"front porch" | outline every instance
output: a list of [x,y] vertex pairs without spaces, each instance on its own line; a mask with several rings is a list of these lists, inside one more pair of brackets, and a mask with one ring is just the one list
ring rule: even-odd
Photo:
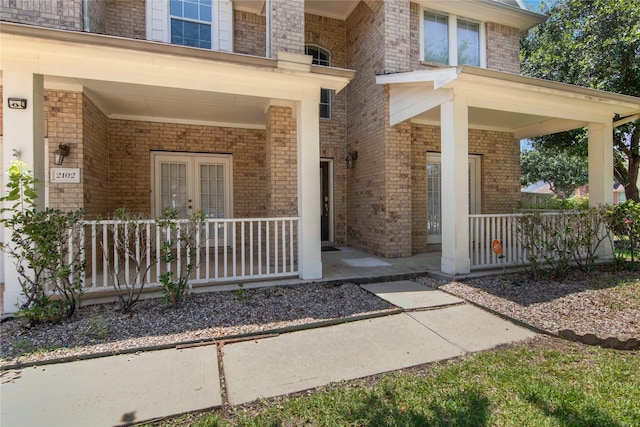
[[[341,91],[354,75],[353,71],[312,65],[309,56],[280,52],[276,60],[96,35],[4,24],[1,37],[3,60],[0,87],[5,107],[9,96],[27,99],[26,110],[3,108],[2,170],[15,158],[25,162],[36,178],[47,185],[39,187],[38,206],[64,210],[83,208],[87,218],[115,218],[114,212],[123,209],[142,218],[158,218],[166,207],[176,208],[182,218],[201,212],[213,230],[225,229],[221,238],[195,247],[200,261],[193,277],[194,283],[236,281],[293,276],[310,279],[321,277],[320,239],[317,213],[320,209],[320,182],[319,99],[321,87]],[[106,222],[86,222],[81,231],[87,265],[84,281],[87,290],[104,290],[112,287],[105,261],[115,263],[113,247],[108,258],[103,257],[99,235],[109,240]],[[4,282],[4,311],[11,312],[20,292],[13,260],[6,258],[0,272],[0,282]],[[160,275],[171,267],[152,262],[160,244],[150,243],[145,258],[120,266],[123,275],[130,275],[133,262],[154,266],[144,273],[149,283],[157,283]],[[60,144],[71,148],[62,166],[51,161]],[[79,179],[72,181],[55,181],[51,177],[64,170],[72,170]],[[153,221],[140,221],[140,228],[153,227]],[[4,242],[10,239],[9,230],[4,230]]]

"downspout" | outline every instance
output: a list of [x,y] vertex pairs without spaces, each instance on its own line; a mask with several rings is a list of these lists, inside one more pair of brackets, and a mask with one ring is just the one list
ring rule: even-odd
[[266,0],[265,3],[266,26],[266,57],[271,59],[271,0]]
[[83,31],[86,32],[90,32],[89,17],[89,1],[91,0],[83,0],[83,6],[82,4],[83,10]]

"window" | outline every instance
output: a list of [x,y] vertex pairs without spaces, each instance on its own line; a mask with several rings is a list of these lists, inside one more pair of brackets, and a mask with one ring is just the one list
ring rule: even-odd
[[[305,55],[311,55],[313,59],[312,63],[316,65],[326,66],[330,66],[330,55],[329,51],[314,45],[305,45]],[[320,118],[329,119],[331,118],[331,90],[327,89],[321,89],[319,109],[319,114]]]
[[457,50],[458,64],[465,64],[477,66],[480,66],[480,49],[479,24],[459,19],[457,21]]
[[170,0],[170,13],[171,43],[180,45],[210,49],[212,45],[212,0]]
[[424,11],[424,60],[430,62],[444,64],[448,64],[449,56],[448,17]]
[[429,62],[448,65],[471,65],[485,67],[484,28],[483,24],[459,18],[454,15],[445,15],[425,10],[422,29],[423,60]]

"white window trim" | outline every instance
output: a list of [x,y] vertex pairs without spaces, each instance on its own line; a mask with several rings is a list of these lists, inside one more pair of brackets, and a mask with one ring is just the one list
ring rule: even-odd
[[[231,0],[212,0],[212,12],[211,33],[212,37],[211,50],[233,52],[233,8]],[[169,5],[169,0],[146,0],[146,36],[147,40],[169,43],[171,42],[171,19]],[[205,21],[191,20],[185,17],[185,21],[201,23],[205,23]],[[224,22],[225,17],[229,22]]]
[[[305,53],[308,47],[312,47],[326,53],[328,57],[328,65],[317,64],[321,66],[326,66],[331,67],[332,57],[331,51],[319,45],[312,43],[305,43]],[[323,88],[320,90],[326,90],[328,95],[328,103],[327,103],[329,112],[328,117],[324,117],[320,116],[319,119],[322,120],[332,120],[332,109],[333,95],[333,91],[328,89]],[[324,104],[319,104],[322,105]]]
[[424,11],[448,16],[449,59],[449,64],[438,64],[445,66],[458,66],[457,37],[457,23],[458,19],[479,24],[479,30],[480,68],[487,68],[486,49],[486,29],[485,24],[486,23],[460,16],[429,9],[421,9],[419,18],[420,24],[420,61],[425,62],[424,55],[425,46],[424,45]]
[[[168,151],[152,151],[151,154],[150,176],[151,182],[151,213],[154,218],[159,216],[163,213],[158,211],[158,193],[160,188],[159,177],[159,173],[156,169],[158,162],[163,160],[168,161],[176,161],[187,158],[193,168],[197,167],[200,163],[217,163],[224,164],[226,169],[225,178],[225,218],[234,218],[234,196],[233,192],[234,188],[233,181],[233,156],[229,154],[176,152]],[[197,182],[193,181],[191,190],[194,198],[199,192],[200,188]]]
[[[468,163],[470,170],[470,175],[471,181],[469,189],[470,202],[469,207],[469,214],[478,214],[482,213],[482,155],[474,154],[468,154]],[[425,178],[427,171],[426,166],[430,163],[439,163],[442,168],[441,152],[433,152],[429,151],[426,153],[425,172]],[[432,235],[429,239],[429,234],[426,234],[427,244],[441,244],[441,235]],[[428,190],[428,185],[425,185],[425,196],[428,204],[429,197]],[[442,192],[442,184],[440,189]],[[425,209],[428,207],[425,204]],[[425,228],[425,233],[428,231]]]

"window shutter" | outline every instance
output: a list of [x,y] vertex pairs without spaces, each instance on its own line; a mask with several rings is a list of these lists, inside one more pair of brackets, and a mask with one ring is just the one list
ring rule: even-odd
[[146,0],[146,13],[147,35],[147,40],[169,43],[170,40],[169,25],[169,19],[168,2],[165,0]]
[[215,0],[213,29],[214,37],[213,43],[214,49],[222,51],[233,52],[233,6],[231,0]]

